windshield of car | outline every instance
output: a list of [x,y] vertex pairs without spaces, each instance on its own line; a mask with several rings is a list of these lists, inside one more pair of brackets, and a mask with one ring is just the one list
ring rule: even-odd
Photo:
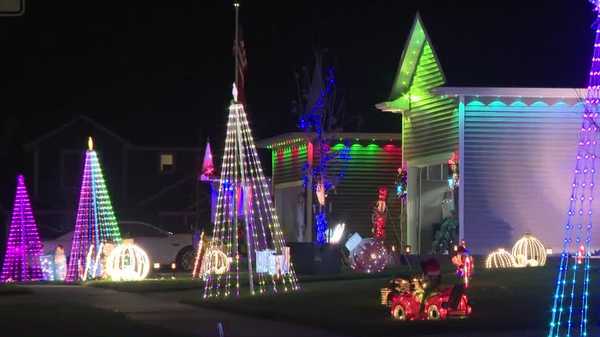
[[120,224],[121,237],[125,238],[144,237],[164,237],[169,235],[165,232],[148,224],[137,222],[124,222]]

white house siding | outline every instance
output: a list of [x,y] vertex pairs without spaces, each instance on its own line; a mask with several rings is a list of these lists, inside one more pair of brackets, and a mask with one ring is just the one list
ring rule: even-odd
[[[555,251],[560,251],[569,198],[578,132],[581,121],[582,106],[576,97],[566,98],[549,98],[487,97],[464,97],[464,152],[460,155],[464,163],[464,170],[461,174],[461,183],[464,190],[464,238],[473,252],[483,254],[500,247],[511,248],[515,241],[526,232],[530,232]],[[594,231],[597,238],[600,221],[598,217]]]

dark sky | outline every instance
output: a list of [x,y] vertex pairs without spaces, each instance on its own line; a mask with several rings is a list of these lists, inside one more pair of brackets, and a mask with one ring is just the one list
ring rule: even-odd
[[[220,143],[234,74],[232,52],[234,13],[231,1],[62,1],[30,0],[24,18],[0,18],[1,66],[0,157],[4,170],[0,183],[14,181],[14,172],[20,168],[19,151],[23,143],[67,121],[74,115],[84,113],[136,144],[198,146],[208,136]],[[339,87],[345,94],[348,120],[360,116],[365,120],[361,131],[399,132],[399,118],[376,111],[373,105],[386,99],[415,13],[420,12],[435,46],[450,85],[513,86],[582,86],[586,84],[593,40],[591,7],[586,0],[520,1],[445,0],[345,1],[270,1],[242,1],[241,14],[249,62],[247,92],[251,121],[258,139],[295,129],[295,119],[290,113],[290,102],[295,96],[294,70],[312,63],[313,46],[327,47],[335,62]]]

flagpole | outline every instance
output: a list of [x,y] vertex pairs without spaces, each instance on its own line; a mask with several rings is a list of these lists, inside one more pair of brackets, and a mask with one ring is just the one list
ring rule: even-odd
[[[238,1],[234,1],[235,15],[235,84],[237,88],[238,84],[239,56],[239,3]],[[237,102],[237,97],[236,100]]]

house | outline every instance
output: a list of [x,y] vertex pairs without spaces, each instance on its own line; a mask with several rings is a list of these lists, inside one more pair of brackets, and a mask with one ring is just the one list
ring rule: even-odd
[[[372,236],[371,230],[372,226],[371,214],[378,197],[378,187],[386,186],[390,196],[394,195],[397,171],[402,162],[402,154],[400,150],[400,139],[399,134],[351,133],[340,132],[323,135],[334,154],[345,149],[347,156],[330,161],[328,172],[336,187],[328,194],[328,215],[330,227],[341,222],[346,223],[346,233],[358,232],[362,237]],[[290,132],[257,142],[258,148],[266,148],[271,151],[272,165],[272,187],[277,214],[288,242],[314,242],[314,219],[316,198],[309,182],[305,185],[304,179],[306,170],[306,164],[315,165],[318,161],[319,155],[318,146],[315,146],[315,135],[298,132]],[[391,197],[391,202],[388,206],[390,223],[387,237],[390,242],[399,241],[401,236],[399,222],[392,224],[392,220],[399,219],[400,199]]]
[[172,231],[190,231],[190,226],[208,223],[210,210],[205,186],[199,183],[197,177],[201,165],[202,153],[201,147],[161,147],[137,145],[108,129],[87,116],[79,115],[61,126],[46,133],[26,144],[25,149],[29,163],[27,175],[33,200],[42,230],[46,228],[60,233],[72,229],[78,200],[87,136],[93,137],[95,145],[118,219],[147,221]]
[[430,239],[434,224],[440,221],[441,200],[447,189],[444,183],[431,183],[431,172],[447,162],[454,153],[459,155],[458,217],[459,236],[474,253],[483,254],[500,247],[509,248],[525,233],[531,233],[556,252],[561,250],[575,160],[578,132],[581,122],[585,89],[575,88],[449,87],[445,87],[446,80],[431,41],[420,18],[416,17],[401,59],[389,99],[375,106],[382,111],[402,114],[402,149],[404,165],[408,168],[407,242],[422,253],[430,252],[432,243]]

